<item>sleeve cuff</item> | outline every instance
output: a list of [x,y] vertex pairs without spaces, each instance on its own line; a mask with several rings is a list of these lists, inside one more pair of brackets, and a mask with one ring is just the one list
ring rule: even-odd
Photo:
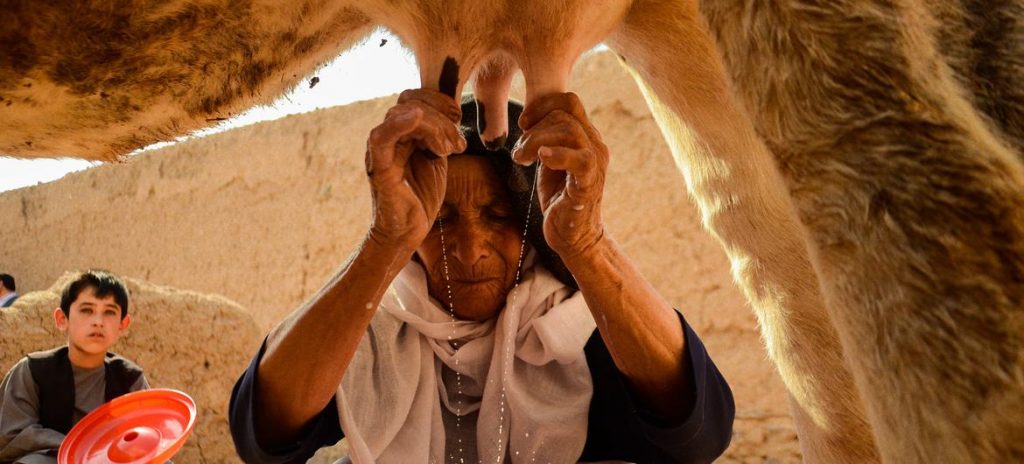
[[249,463],[283,464],[288,463],[305,463],[320,447],[332,445],[343,437],[339,422],[336,404],[334,397],[311,422],[299,440],[290,445],[268,448],[260,445],[256,439],[254,410],[255,406],[257,370],[266,347],[265,338],[258,352],[233,388],[229,409],[229,423],[236,451],[243,461]]
[[[693,381],[688,392],[694,399],[689,413],[679,422],[668,422],[659,415],[640,407],[624,376],[616,368],[615,373],[617,387],[623,392],[628,410],[633,411],[633,426],[651,443],[655,443],[670,455],[685,454],[696,448],[719,452],[712,459],[724,452],[731,440],[735,406],[730,388],[707,353],[701,340],[686,322],[682,314],[678,314],[684,331],[685,343],[685,354]],[[703,442],[698,446],[694,446],[696,441]]]

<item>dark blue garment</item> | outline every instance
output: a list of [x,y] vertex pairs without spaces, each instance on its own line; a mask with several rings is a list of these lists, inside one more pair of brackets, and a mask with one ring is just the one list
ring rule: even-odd
[[[616,366],[596,329],[584,349],[594,388],[589,414],[587,438],[580,461],[621,460],[640,463],[709,463],[723,453],[731,439],[735,408],[730,388],[706,352],[700,339],[680,315],[686,339],[686,351],[693,381],[689,394],[693,400],[683,422],[670,424],[639,407],[622,374]],[[237,452],[245,462],[266,464],[305,463],[319,448],[333,445],[343,437],[334,397],[310,423],[301,439],[292,445],[278,449],[264,448],[257,443],[253,415],[257,369],[265,349],[265,342],[233,389],[229,412],[230,427]]]
[[14,292],[12,296],[1,304],[0,303],[0,307],[11,307],[16,300],[21,296]]

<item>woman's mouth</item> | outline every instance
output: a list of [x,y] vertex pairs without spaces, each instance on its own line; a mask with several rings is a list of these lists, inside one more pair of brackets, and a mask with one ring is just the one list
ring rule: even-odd
[[497,277],[478,277],[476,278],[454,279],[453,282],[463,285],[476,285],[486,283],[488,283],[499,280]]

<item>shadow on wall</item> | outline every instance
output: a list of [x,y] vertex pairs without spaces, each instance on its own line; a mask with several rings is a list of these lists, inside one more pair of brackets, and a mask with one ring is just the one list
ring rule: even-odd
[[[131,330],[112,347],[113,351],[134,361],[142,367],[152,387],[177,388],[194,397],[199,409],[197,425],[189,440],[175,458],[176,463],[221,463],[238,461],[231,442],[227,419],[228,403],[232,386],[258,348],[262,337],[251,314],[236,303],[217,295],[206,295],[159,286],[135,279],[122,277],[130,292],[129,312],[134,319]],[[25,354],[66,344],[66,340],[54,325],[52,311],[59,306],[60,292],[73,277],[74,273],[65,273],[48,290],[28,293],[0,313],[0,366],[4,373]]]

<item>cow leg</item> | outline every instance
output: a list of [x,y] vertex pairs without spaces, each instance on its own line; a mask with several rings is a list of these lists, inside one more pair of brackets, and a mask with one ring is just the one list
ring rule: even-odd
[[935,28],[939,50],[953,69],[958,82],[965,89],[976,108],[984,114],[991,125],[1024,160],[1024,87],[1018,83],[1024,74],[1024,3],[1016,0],[924,0],[925,7],[934,14],[940,27]]
[[[928,2],[872,0],[750,2],[745,0],[702,1],[701,11],[714,33],[740,97],[759,131],[772,147],[811,239],[811,253],[829,310],[871,423],[880,454],[888,462],[1020,462],[1024,457],[1024,335],[1024,179],[1018,158],[997,138],[954,79],[948,59],[950,41],[943,40]],[[997,1],[984,8],[994,13]]]
[[838,337],[832,325],[808,253],[806,236],[773,158],[754,131],[748,116],[735,104],[719,57],[692,2],[648,2],[638,2],[608,43],[621,55],[640,85],[686,179],[690,193],[702,210],[704,226],[721,241],[732,263],[733,277],[754,307],[768,351],[790,393],[793,412],[805,459],[809,462],[863,463],[879,460],[857,390],[843,358]]

